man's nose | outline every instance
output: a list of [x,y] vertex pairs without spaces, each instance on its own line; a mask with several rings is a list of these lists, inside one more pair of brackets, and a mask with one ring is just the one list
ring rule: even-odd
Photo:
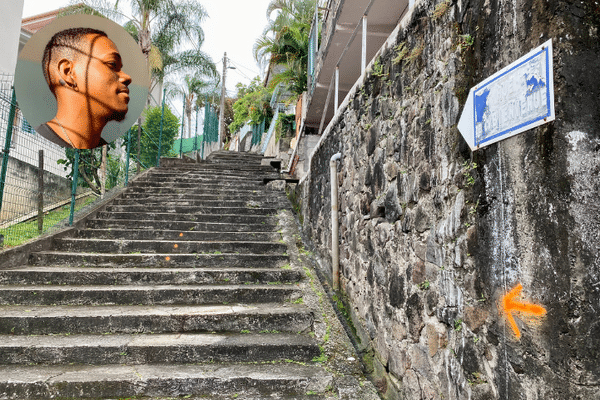
[[132,79],[131,78],[128,74],[123,71],[120,71],[120,75],[119,80],[124,84],[127,86],[131,83]]

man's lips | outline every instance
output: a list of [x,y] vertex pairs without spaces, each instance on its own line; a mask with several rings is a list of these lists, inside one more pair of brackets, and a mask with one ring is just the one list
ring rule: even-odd
[[125,96],[126,102],[128,103],[130,98],[129,94],[129,90],[128,88],[124,88],[126,89],[119,90],[118,94],[124,94]]

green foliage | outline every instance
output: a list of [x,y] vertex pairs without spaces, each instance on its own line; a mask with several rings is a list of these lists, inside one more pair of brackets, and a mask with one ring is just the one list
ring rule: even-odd
[[411,53],[405,59],[410,63],[411,63],[417,60],[422,54],[425,46],[423,42],[419,44],[419,45],[412,49]]
[[469,161],[465,161],[462,166],[463,167],[463,171],[466,181],[466,186],[471,187],[475,184],[475,178],[471,173],[471,171],[476,169],[477,168],[477,164],[473,162]]
[[339,312],[344,318],[348,326],[351,330],[358,343],[360,343],[360,338],[357,334],[357,331],[350,314],[348,310],[345,306],[341,298],[336,295],[332,295],[332,299],[336,306]]
[[446,0],[438,4],[435,8],[432,15],[433,16],[433,20],[436,20],[442,17],[447,11],[450,6],[450,0]]
[[478,372],[472,372],[472,377],[467,379],[468,383],[472,386],[481,384],[485,384],[487,383],[487,379],[486,378],[482,373]]
[[376,59],[373,65],[372,72],[373,75],[377,77],[381,77],[386,75],[388,74],[384,72],[384,68],[382,64],[380,63],[381,59],[382,58],[377,58],[379,59]]
[[284,137],[293,136],[295,133],[294,129],[295,119],[295,114],[279,114],[276,127],[276,142],[278,142],[280,138]]
[[185,121],[187,136],[183,136],[188,138],[192,137],[191,132],[191,120],[194,107],[204,101],[203,96],[210,92],[215,86],[214,82],[203,80],[197,75],[188,74],[184,76],[183,80],[176,84],[167,81],[166,87],[169,96],[180,97],[183,101],[184,105]]
[[179,120],[171,111],[169,107],[165,104],[164,113],[162,140],[160,136],[161,107],[151,107],[145,110],[144,117],[145,121],[143,125],[143,132],[141,138],[141,149],[140,160],[144,166],[148,167],[156,165],[158,152],[159,140],[161,145],[161,156],[166,156],[172,147],[175,138],[178,134],[180,125]]
[[396,55],[396,57],[391,61],[395,64],[398,64],[403,60],[405,59],[409,52],[409,50],[407,46],[406,47],[406,42],[402,42],[395,47]]
[[[84,149],[78,150],[74,149],[66,149],[65,154],[67,159],[60,159],[56,162],[63,165],[65,171],[70,171],[66,178],[73,178],[73,168],[76,152],[79,151],[78,186],[88,188],[100,195],[101,187],[101,181],[99,173],[102,160],[102,147],[98,147],[94,149]],[[120,178],[119,175],[124,171],[117,156],[113,155],[109,152],[107,156],[107,176],[106,189],[110,189],[118,184]],[[107,145],[109,151],[115,148],[114,142]]]
[[272,111],[270,106],[270,102],[272,91],[263,86],[259,77],[255,77],[249,85],[238,84],[238,99],[233,105],[233,113],[234,111],[233,121],[229,126],[230,132],[237,132],[245,123],[258,124],[272,116]]
[[107,160],[107,168],[106,166],[107,176],[106,189],[108,190],[116,186],[124,181],[124,177],[125,167],[124,163],[116,156],[108,153]]
[[292,93],[299,95],[306,91],[307,85],[307,74],[309,39],[311,25],[315,8],[315,0],[272,0],[267,9],[267,16],[270,17],[272,13],[277,12],[275,19],[270,19],[261,36],[254,45],[254,53],[256,61],[286,66],[284,71],[275,75],[272,82],[274,86],[282,82]]
[[177,72],[191,72],[196,75],[216,78],[218,74],[216,67],[209,55],[200,50],[205,37],[201,24],[208,15],[200,3],[195,0],[129,0],[131,14],[127,15],[125,9],[119,7],[120,0],[108,2],[101,0],[82,0],[81,5],[73,6],[70,13],[99,14],[124,25],[125,29],[134,37],[148,61],[152,75],[151,88],[159,82],[162,82],[165,76]]
[[457,331],[457,332],[462,330],[462,323],[463,323],[462,319],[459,319],[454,321],[454,330]]
[[458,37],[458,41],[457,50],[462,53],[462,52],[466,50],[474,44],[474,39],[471,35],[467,34],[463,34],[465,35],[459,35]]

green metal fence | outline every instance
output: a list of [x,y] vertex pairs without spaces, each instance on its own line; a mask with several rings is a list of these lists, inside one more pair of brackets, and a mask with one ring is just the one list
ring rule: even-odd
[[202,143],[201,152],[201,156],[204,160],[208,154],[207,148],[207,144],[218,143],[218,135],[219,121],[218,114],[216,106],[211,104],[206,101],[205,104],[205,112],[203,134],[204,139]]
[[177,151],[180,154],[189,155],[192,153],[200,152],[204,143],[205,135],[196,135],[191,138],[177,139],[174,142],[173,147],[173,151]]
[[262,138],[263,134],[265,131],[266,121],[264,120],[258,124],[250,126],[252,127],[252,134],[251,145],[253,146],[261,143]]
[[11,75],[0,75],[0,158],[2,162],[0,173],[0,243],[5,249],[25,242],[40,235],[72,224],[78,213],[84,213],[96,206],[102,198],[110,197],[117,190],[127,185],[132,177],[146,169],[157,165],[160,157],[168,154],[171,146],[161,149],[162,131],[147,131],[142,127],[134,126],[121,138],[108,145],[91,150],[65,149],[38,135],[22,116],[15,99]]

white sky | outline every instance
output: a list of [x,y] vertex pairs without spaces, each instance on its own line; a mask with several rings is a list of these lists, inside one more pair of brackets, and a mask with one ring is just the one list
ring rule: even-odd
[[[253,58],[252,51],[254,43],[261,34],[267,23],[266,9],[271,0],[199,0],[208,13],[209,18],[203,22],[203,27],[206,38],[201,50],[210,55],[215,63],[221,75],[223,68],[222,59],[225,51],[229,60],[237,68],[228,70],[226,84],[228,95],[233,96],[236,92],[235,85],[239,82],[247,84],[254,76],[263,74],[259,72],[259,67]],[[23,11],[23,17],[27,17],[61,8],[69,4],[69,0],[24,0]],[[119,0],[123,6],[128,6],[129,0]]]

